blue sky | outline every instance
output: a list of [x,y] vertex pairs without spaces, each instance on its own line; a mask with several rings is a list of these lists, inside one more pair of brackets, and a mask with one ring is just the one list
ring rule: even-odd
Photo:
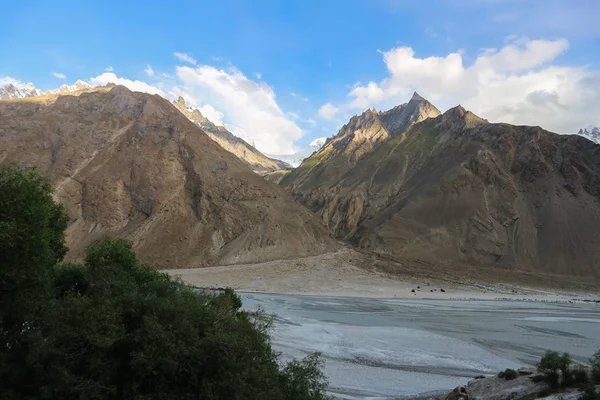
[[[460,103],[492,121],[534,124],[564,133],[588,124],[600,124],[600,23],[600,0],[501,0],[405,1],[401,0],[241,1],[102,1],[32,1],[3,3],[3,34],[0,43],[0,78],[31,82],[44,91],[80,79],[98,84],[113,80],[145,82],[168,96],[183,95],[214,119],[221,121],[242,137],[256,140],[258,148],[270,153],[288,153],[302,147],[316,137],[332,136],[351,115],[373,106],[381,110],[406,101],[415,89],[443,110]],[[187,54],[196,64],[177,58],[173,53]]]

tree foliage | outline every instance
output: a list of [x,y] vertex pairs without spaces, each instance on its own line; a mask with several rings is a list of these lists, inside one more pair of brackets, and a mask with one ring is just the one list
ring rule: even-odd
[[[129,399],[133,400],[202,399],[266,399],[317,400],[325,398],[326,383],[319,357],[315,355],[281,366],[272,349],[268,333],[270,319],[263,314],[243,311],[240,298],[231,289],[219,294],[198,292],[145,265],[138,260],[129,242],[119,239],[109,239],[91,246],[88,250],[83,264],[59,263],[66,252],[63,243],[66,220],[61,208],[52,202],[50,183],[35,172],[4,166],[0,171],[0,227],[5,227],[0,248],[2,296],[10,296],[31,305],[11,312],[13,319],[21,322],[19,330],[12,330],[12,341],[0,348],[0,399]],[[6,213],[4,205],[21,208]],[[32,291],[31,279],[40,290]],[[2,332],[9,332],[7,326],[3,321]],[[0,309],[5,315],[4,303]]]
[[547,351],[538,365],[537,370],[545,374],[547,383],[553,388],[557,388],[560,387],[560,377],[563,376],[563,382],[567,381],[566,379],[569,375],[569,368],[572,363],[572,359],[568,353],[559,354],[558,352],[552,351]]

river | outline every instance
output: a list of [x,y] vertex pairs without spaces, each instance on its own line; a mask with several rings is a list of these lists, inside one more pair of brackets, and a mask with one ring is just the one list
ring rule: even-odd
[[501,301],[406,300],[348,298],[241,293],[244,307],[253,311],[259,306],[269,313],[275,314],[275,325],[271,334],[274,350],[281,352],[283,360],[302,357],[311,352],[320,351],[325,361],[325,371],[330,383],[330,392],[338,398],[351,399],[387,400],[437,390],[449,390],[468,381],[478,375],[495,373],[503,369],[535,364],[547,349],[570,352],[574,360],[585,362],[600,346],[600,305],[591,303],[583,304]]

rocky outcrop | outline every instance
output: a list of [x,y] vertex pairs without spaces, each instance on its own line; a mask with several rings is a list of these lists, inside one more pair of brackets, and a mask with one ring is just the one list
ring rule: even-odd
[[11,162],[26,166],[35,166],[50,176],[56,188],[56,197],[64,206],[71,220],[66,237],[71,250],[67,259],[77,259],[92,241],[107,236],[118,236],[130,239],[142,259],[159,267],[196,267],[208,265],[263,261],[321,253],[336,248],[337,244],[313,214],[296,203],[281,188],[253,173],[243,162],[210,139],[201,129],[178,111],[170,102],[159,96],[133,92],[121,86],[100,88],[80,93],[76,96],[61,96],[49,103],[30,101],[0,101],[0,163]]
[[329,139],[319,151],[303,161],[300,166],[282,180],[281,184],[296,191],[306,188],[311,190],[316,187],[328,187],[336,184],[348,170],[355,166],[360,160],[380,147],[392,138],[397,136],[413,124],[440,115],[439,110],[415,92],[410,101],[385,112],[379,112],[374,109],[370,109],[358,116],[354,116],[333,138]]
[[181,112],[189,119],[196,124],[213,140],[226,150],[235,155],[252,168],[251,169],[257,173],[262,174],[291,168],[291,166],[285,162],[267,157],[251,145],[242,139],[234,135],[223,126],[217,126],[205,117],[202,114],[198,109],[188,107],[184,98],[180,96],[173,104]]
[[380,113],[369,110],[359,117],[354,117],[323,149],[281,180],[281,184],[301,202],[317,214],[336,236],[358,246],[380,252],[438,262],[489,266],[588,276],[600,276],[600,180],[600,146],[576,135],[559,135],[534,127],[492,124],[459,106],[439,116],[411,124],[400,132],[387,129]]
[[444,398],[444,400],[468,400],[472,398],[469,396],[468,389],[465,387],[457,387]]

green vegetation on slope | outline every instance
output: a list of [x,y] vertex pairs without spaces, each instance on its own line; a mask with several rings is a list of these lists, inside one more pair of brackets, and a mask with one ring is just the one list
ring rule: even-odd
[[283,399],[313,400],[324,399],[325,381],[317,355],[281,367],[271,348],[268,332],[271,320],[261,313],[252,313],[241,310],[241,299],[230,289],[219,295],[198,293],[141,263],[132,250],[130,242],[111,238],[88,248],[84,264],[58,264],[66,252],[63,239],[67,221],[64,212],[52,200],[50,183],[34,171],[4,165],[0,170],[0,356],[0,396],[3,400],[30,399]]

